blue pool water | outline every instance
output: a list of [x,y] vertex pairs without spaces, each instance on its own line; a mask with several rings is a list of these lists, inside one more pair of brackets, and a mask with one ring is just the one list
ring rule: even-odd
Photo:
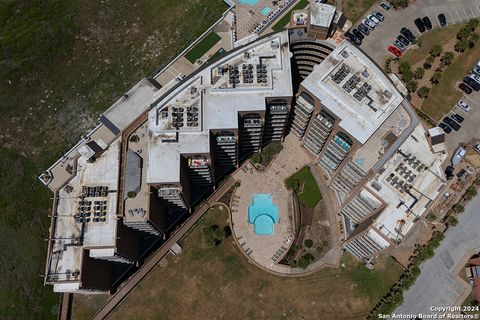
[[247,4],[251,6],[255,6],[259,1],[260,0],[239,0],[239,3],[242,4]]
[[255,194],[252,199],[253,203],[249,206],[248,211],[248,222],[254,225],[254,233],[257,235],[269,235],[273,234],[274,230],[274,224],[278,224],[278,207],[272,203],[272,194]]
[[264,16],[268,15],[271,11],[272,10],[271,8],[267,6],[268,7],[266,7],[261,10],[261,14]]

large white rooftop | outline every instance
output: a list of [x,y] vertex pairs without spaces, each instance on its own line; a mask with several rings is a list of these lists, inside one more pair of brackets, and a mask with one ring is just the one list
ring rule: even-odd
[[404,99],[384,73],[367,57],[354,46],[347,41],[343,41],[327,58],[314,68],[313,72],[302,82],[302,86],[318,98],[324,106],[341,119],[340,126],[362,144],[376,131]]
[[337,7],[316,1],[310,5],[311,24],[314,25],[327,28],[330,26],[336,12],[336,8]]
[[290,55],[287,32],[281,32],[257,41],[234,52],[202,70],[186,80],[167,95],[156,102],[156,106],[149,112],[148,123],[149,137],[148,146],[147,183],[169,183],[180,182],[180,153],[208,153],[210,148],[209,130],[220,129],[238,129],[238,113],[244,111],[266,111],[266,97],[289,97],[293,96],[290,63]]
[[[89,248],[100,247],[104,249],[109,248],[113,249],[115,245],[117,221],[116,216],[117,200],[119,156],[120,149],[119,144],[119,138],[92,164],[82,157],[78,158],[76,175],[66,186],[59,190],[55,222],[54,226],[55,230],[53,236],[55,240],[52,247],[51,259],[48,271],[50,275],[57,275],[58,280],[68,280],[69,274],[81,269],[83,248]],[[88,218],[89,222],[84,223],[76,221],[75,216],[79,214],[81,205],[91,209],[85,211],[90,213]],[[101,202],[101,211],[106,212],[102,221],[94,222],[96,204]],[[86,195],[84,187],[106,187],[108,191]],[[83,239],[83,243],[79,245],[73,245]],[[86,200],[85,205],[79,203]]]

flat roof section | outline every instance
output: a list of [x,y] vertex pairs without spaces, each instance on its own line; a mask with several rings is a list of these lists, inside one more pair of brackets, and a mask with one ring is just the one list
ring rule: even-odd
[[[104,247],[114,248],[116,240],[116,232],[117,218],[116,220],[118,176],[120,143],[118,138],[94,163],[88,163],[84,157],[78,158],[76,175],[66,186],[59,190],[57,207],[55,212],[54,227],[55,231],[53,235],[51,255],[49,262],[47,278],[51,281],[74,280],[71,274],[81,268],[83,248]],[[101,221],[93,221],[101,211]],[[83,216],[80,212],[86,212]]]
[[363,144],[378,129],[403,100],[401,95],[390,81],[376,65],[357,48],[344,40],[328,57],[315,67],[311,74],[302,82],[302,86],[321,100],[322,104],[341,119],[339,126]]
[[326,28],[329,28],[334,17],[336,11],[336,7],[331,5],[326,4],[315,1],[310,6],[310,24]]
[[155,107],[149,112],[148,125],[149,136],[148,145],[147,184],[164,183],[180,182],[180,155],[184,153],[209,153],[210,146],[209,131],[213,129],[238,129],[238,112],[258,111],[266,111],[266,97],[289,97],[293,95],[290,61],[288,31],[269,36],[239,49],[200,71],[157,102]]

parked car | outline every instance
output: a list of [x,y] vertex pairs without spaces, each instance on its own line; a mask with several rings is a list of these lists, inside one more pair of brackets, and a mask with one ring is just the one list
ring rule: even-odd
[[473,79],[468,76],[466,76],[465,78],[464,76],[463,82],[472,88],[473,90],[478,91],[480,90],[480,84]]
[[392,7],[391,6],[390,3],[386,2],[381,2],[380,5],[383,9],[388,10]]
[[396,38],[406,46],[407,46],[411,43],[410,42],[407,38],[402,35],[400,35]]
[[397,47],[393,46],[389,46],[388,49],[388,51],[395,55],[395,56],[400,58],[402,56],[402,52]]
[[447,178],[448,179],[452,177],[453,177],[454,167],[452,166],[447,166],[445,170],[445,174]]
[[351,31],[353,35],[354,35],[361,40],[363,40],[364,39],[364,35],[357,29],[353,28]]
[[476,82],[480,84],[480,76],[473,73],[468,76],[468,77],[472,79]]
[[395,43],[393,44],[401,50],[401,51],[405,51],[407,49],[405,45],[402,42],[397,39],[392,43]]
[[370,30],[365,24],[361,23],[358,26],[358,30],[364,34],[364,35],[368,36],[370,34]]
[[403,27],[400,31],[400,33],[404,36],[411,42],[413,42],[416,38],[412,32],[411,31],[411,30],[405,27]]
[[444,14],[442,13],[438,15],[438,19],[441,27],[446,26],[447,22],[446,24],[446,18]]
[[463,110],[467,112],[468,112],[472,109],[471,108],[465,101],[461,100],[460,99],[457,103],[457,107],[458,107]]
[[466,149],[463,147],[459,147],[454,154],[452,158],[452,165],[454,166],[460,164],[460,163],[463,159],[466,153]]
[[464,121],[464,117],[456,113],[454,115],[453,113],[450,117],[456,121],[456,122],[461,123]]
[[452,131],[452,130],[449,126],[442,122],[442,123],[439,124],[439,127],[447,134],[451,133]]
[[475,75],[480,76],[480,66],[476,65],[472,70]]
[[380,21],[380,20],[376,18],[373,14],[371,14],[367,16],[367,20],[368,19],[374,23],[375,25],[379,25]]
[[471,88],[466,84],[462,82],[462,83],[459,84],[459,89],[461,89],[464,93],[469,94],[472,92],[472,88]]
[[345,35],[350,41],[356,45],[358,45],[358,46],[362,44],[362,41],[357,37],[353,34],[349,32],[346,32]]
[[427,30],[431,30],[432,28],[432,24],[429,18],[427,17],[429,16],[426,16],[422,18],[422,21],[424,25]]
[[363,19],[362,22],[364,24],[371,30],[375,30],[374,29],[376,26],[376,24],[372,21],[368,19]]
[[418,18],[414,20],[414,22],[419,31],[422,33],[426,30],[425,26],[421,18]]
[[477,144],[474,148],[475,151],[479,153],[480,153],[480,144]]
[[443,122],[447,124],[453,129],[456,131],[457,131],[462,127],[451,118],[447,116],[448,117],[444,117]]
[[385,18],[384,15],[379,12],[373,12],[373,14],[378,20],[382,22],[382,20],[383,22]]

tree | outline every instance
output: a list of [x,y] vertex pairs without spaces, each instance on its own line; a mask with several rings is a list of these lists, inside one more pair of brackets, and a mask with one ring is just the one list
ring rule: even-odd
[[422,79],[424,75],[425,71],[425,69],[421,67],[417,67],[419,68],[415,69],[414,74],[414,78],[417,79]]
[[455,50],[458,52],[464,52],[469,46],[469,42],[465,39],[461,39],[460,41],[459,39],[455,45]]
[[407,82],[412,79],[413,75],[410,64],[409,63],[405,61],[400,61],[398,69],[400,74],[401,74],[404,81]]
[[260,154],[258,153],[254,153],[251,158],[252,163],[257,164],[261,163],[262,162],[262,158]]
[[460,212],[464,212],[464,206],[459,204],[457,204],[453,206],[453,209],[456,211],[462,213]]
[[310,239],[306,239],[304,242],[305,247],[310,248],[314,247],[313,246],[313,241]]
[[202,234],[202,238],[204,242],[207,246],[212,247],[219,244],[225,237],[225,229],[221,227],[220,229],[218,225],[213,225],[205,227],[204,227],[201,232]]
[[401,8],[405,8],[408,7],[409,3],[409,0],[391,0],[390,3],[395,9]]
[[418,82],[414,80],[411,80],[406,83],[406,87],[409,92],[415,92],[417,90],[418,86]]
[[428,95],[430,90],[428,87],[424,86],[423,86],[418,89],[417,93],[419,97],[424,98],[428,97]]
[[441,58],[441,63],[443,66],[447,66],[451,64],[453,61],[455,57],[455,54],[453,52],[449,51],[443,54]]
[[291,177],[290,177],[285,180],[285,186],[287,189],[288,190],[292,190],[296,192],[298,192],[298,191],[300,187],[300,183],[298,179]]
[[439,72],[435,72],[432,76],[430,80],[431,83],[435,85],[439,83],[441,78],[441,73]]
[[293,266],[295,268],[297,268],[306,269],[310,263],[314,261],[314,257],[312,254],[308,253],[306,253],[296,261],[295,262]]
[[432,56],[428,56],[426,59],[426,63],[431,64],[433,64],[435,60],[436,59]]
[[385,72],[388,74],[392,73],[391,72],[391,64],[392,58],[387,58],[385,62]]
[[435,47],[434,45],[430,51],[430,55],[434,57],[438,57],[443,52],[443,48],[439,45],[435,45]]
[[475,18],[470,20],[467,23],[466,27],[470,29],[473,32],[479,25],[479,20]]
[[428,219],[426,220],[433,222],[431,221],[435,221],[437,218],[437,216],[432,212],[433,213],[429,213],[426,218]]
[[475,32],[474,32],[472,33],[471,33],[468,39],[469,43],[469,46],[472,47],[476,44],[475,43],[479,41],[480,39],[480,34],[479,34]]
[[449,226],[456,226],[458,223],[458,219],[454,216],[449,216],[446,221]]

